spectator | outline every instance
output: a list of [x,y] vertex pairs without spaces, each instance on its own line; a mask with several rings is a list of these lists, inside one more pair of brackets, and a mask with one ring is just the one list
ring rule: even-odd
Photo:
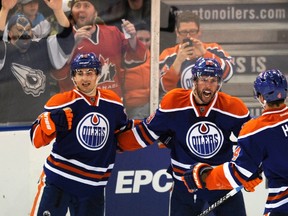
[[[26,16],[30,21],[32,26],[33,38],[44,38],[48,36],[50,34],[51,30],[51,25],[50,23],[39,10],[39,4],[38,0],[20,0],[18,4],[17,3],[18,8],[17,8],[15,13],[18,14],[22,14]],[[4,32],[3,40],[8,42],[8,36],[7,25]]]
[[42,13],[39,12],[39,5],[38,0],[20,0],[19,3],[18,11],[16,12],[24,14],[30,21],[32,24],[32,28],[39,24],[41,22],[45,20],[45,18]]
[[128,118],[142,119],[150,115],[150,110],[149,102],[150,96],[150,51],[149,53],[151,42],[151,37],[150,28],[148,24],[144,22],[140,22],[135,26],[136,30],[136,35],[139,40],[146,46],[147,50],[147,58],[146,62],[140,65],[135,67],[129,68],[125,71],[124,92],[124,104],[127,111]]
[[150,24],[151,8],[151,0],[110,0],[111,4],[107,1],[99,3],[102,5],[98,7],[101,8],[106,8],[99,12],[99,16],[108,24],[117,26],[121,31],[122,24],[121,20],[123,19],[128,20],[135,25],[144,21]]
[[32,126],[31,133],[31,138],[33,145],[37,148],[48,145],[53,139],[57,140],[53,143],[52,153],[47,158],[38,186],[38,193],[42,196],[36,196],[32,210],[30,215],[46,215],[65,216],[69,208],[70,216],[104,216],[104,208],[105,204],[104,191],[114,166],[117,147],[117,141],[115,135],[117,132],[132,124],[132,121],[128,121],[121,100],[117,94],[110,90],[99,89],[97,86],[98,80],[101,75],[101,62],[94,53],[84,53],[77,55],[71,63],[71,76],[75,85],[73,90],[55,95],[45,104],[45,111],[38,118]]
[[44,15],[40,12],[39,11],[39,0],[20,0],[19,4],[19,8],[18,13],[22,13],[23,14],[31,21],[32,25],[32,30],[35,37],[39,38],[43,38],[47,37],[50,33],[51,29],[51,26],[49,21],[45,19]]
[[[233,73],[234,65],[232,59],[232,57],[228,55],[228,53],[224,51],[220,45],[216,43],[205,43],[199,40],[201,33],[200,24],[200,20],[198,16],[190,11],[186,11],[179,13],[177,18],[176,23],[175,31],[178,43],[174,47],[166,48],[160,55],[160,80],[163,92],[165,93],[177,87],[180,87],[188,89],[192,87],[192,82],[190,70],[193,65],[199,57],[212,58],[216,58],[221,65],[224,71],[223,78],[224,82],[226,82],[232,77]],[[183,40],[188,38],[193,42],[193,46],[188,46],[188,42],[183,43]]]
[[[32,40],[33,35],[31,22],[25,15],[19,14],[13,15],[9,20],[7,25],[8,29],[9,42],[0,41],[0,96],[1,100],[0,111],[1,109],[0,120],[1,124],[30,123],[36,118],[35,114],[43,110],[43,105],[51,95],[56,93],[55,88],[56,84],[48,73],[54,68],[61,68],[68,59],[73,47],[74,39],[69,21],[62,10],[62,1],[56,0],[44,1],[53,11],[60,25],[64,26],[64,31],[56,36],[52,36],[45,40],[44,39],[36,41]],[[8,12],[16,6],[17,0],[2,0],[2,7],[0,11],[0,33],[3,33],[6,23]]]
[[125,1],[127,0],[107,0],[105,1],[98,1],[97,3],[97,7],[99,8],[98,12],[98,16],[102,18],[107,25],[115,25],[120,24],[118,27],[120,27],[121,30],[121,24],[122,24],[121,19],[124,15],[126,10],[126,6]]
[[144,21],[150,24],[151,8],[151,0],[127,0],[126,3],[126,7],[127,9],[125,11],[126,13],[123,18],[129,20],[136,25],[137,24],[142,22],[143,21]]
[[[75,48],[72,57],[76,56],[80,52],[93,52],[97,54],[102,64],[102,73],[99,79],[99,87],[105,89],[110,89],[117,93],[122,98],[122,93],[124,74],[124,70],[122,66],[124,64],[126,68],[131,68],[146,61],[146,49],[142,43],[136,38],[136,31],[133,24],[126,20],[122,25],[131,36],[129,39],[125,39],[123,33],[121,33],[117,27],[100,24],[95,24],[98,14],[95,1],[85,0],[73,0],[71,7],[71,16],[70,14],[71,21],[74,25],[74,32],[77,43],[77,47]],[[69,66],[68,64],[59,71],[56,71],[54,78],[58,80],[61,91],[69,90],[73,88],[73,84],[69,76]]]
[[[233,151],[233,142],[229,139],[232,133],[237,136],[243,124],[250,119],[249,110],[241,100],[219,91],[221,87],[223,71],[216,59],[204,58],[199,58],[192,68],[193,88],[189,89],[177,88],[167,93],[163,98],[157,110],[146,119],[132,129],[124,132],[119,135],[118,140],[121,150],[123,148],[133,150],[145,147],[150,145],[161,136],[169,133],[174,134],[174,142],[170,143],[171,155],[171,164],[168,170],[173,177],[174,183],[171,199],[171,216],[184,216],[199,215],[202,211],[206,203],[212,204],[217,200],[227,194],[228,190],[215,191],[199,190],[191,194],[187,190],[181,179],[184,172],[190,169],[190,164],[197,162],[208,162],[212,165],[218,165],[227,161],[232,157]],[[242,192],[232,197],[216,209],[214,213],[218,216],[246,216]]]
[[287,81],[284,75],[278,70],[268,70],[259,74],[254,82],[254,95],[260,103],[263,108],[262,115],[246,123],[241,130],[238,139],[238,146],[231,161],[212,168],[208,163],[198,163],[193,165],[191,170],[186,172],[183,178],[189,190],[207,188],[210,190],[229,189],[236,188],[243,185],[246,190],[253,192],[255,187],[262,181],[261,172],[263,171],[268,181],[268,194],[263,215],[268,216],[283,216],[288,215],[288,204],[287,200],[288,186],[288,177],[287,156],[288,152],[287,143],[288,113],[288,108],[285,102],[287,95]]

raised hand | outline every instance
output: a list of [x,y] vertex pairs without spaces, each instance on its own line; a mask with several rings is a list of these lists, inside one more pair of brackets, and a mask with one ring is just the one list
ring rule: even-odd
[[17,0],[3,0],[1,1],[2,5],[2,9],[3,8],[7,10],[10,10],[14,8],[14,7],[17,3]]
[[72,129],[72,125],[73,115],[71,108],[64,108],[66,109],[62,109],[54,110],[50,112],[46,112],[40,115],[40,126],[42,130],[45,134],[49,136],[50,135],[57,131],[57,132],[61,132],[70,130]]
[[44,0],[44,1],[47,5],[49,7],[53,10],[61,10],[62,8],[62,0]]

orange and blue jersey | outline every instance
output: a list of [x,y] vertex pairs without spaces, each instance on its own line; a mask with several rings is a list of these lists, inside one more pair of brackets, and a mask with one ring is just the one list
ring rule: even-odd
[[57,109],[62,109],[69,106],[72,110],[73,114],[72,130],[54,133],[49,136],[45,135],[41,129],[39,124],[39,120],[36,120],[31,129],[31,139],[34,146],[38,148],[46,145],[53,141],[53,148],[44,165],[44,170],[46,177],[46,181],[52,183],[63,190],[80,197],[95,195],[103,192],[103,188],[105,187],[113,169],[117,148],[117,142],[115,133],[123,129],[132,122],[128,120],[120,98],[113,91],[109,90],[98,89],[95,97],[87,97],[75,89],[68,92],[56,94],[45,104],[45,111],[48,112]]
[[157,139],[162,135],[169,134],[173,134],[173,144],[171,147],[171,166],[172,174],[176,184],[184,190],[186,190],[181,178],[185,171],[189,170],[191,165],[197,162],[205,162],[214,165],[218,165],[230,160],[233,154],[233,143],[230,139],[231,132],[237,137],[243,124],[250,119],[250,114],[248,109],[240,99],[230,96],[222,92],[218,92],[208,106],[198,106],[194,100],[192,90],[177,88],[167,93],[163,98],[158,109],[151,115],[134,128],[119,135],[118,138],[120,148],[133,150],[151,145]]
[[284,212],[288,213],[288,173],[287,160],[288,150],[287,146],[288,142],[288,108],[285,104],[280,107],[272,110],[264,111],[260,117],[251,120],[244,125],[238,137],[238,146],[230,163],[228,162],[212,171],[206,179],[207,187],[209,189],[219,189],[220,182],[223,183],[221,187],[230,188],[234,188],[240,186],[243,180],[248,180],[252,175],[256,173],[260,165],[268,181],[268,196],[266,201],[264,214],[268,214],[270,212]]
[[[168,48],[164,50],[160,55],[159,63],[160,71],[160,80],[161,86],[164,92],[167,92],[175,88],[180,88],[191,89],[193,84],[192,75],[191,70],[197,59],[185,60],[181,66],[180,73],[176,72],[174,68],[173,69],[173,64],[177,56],[180,44],[178,44],[173,47]],[[233,76],[235,65],[231,56],[226,52],[223,49],[219,44],[215,43],[202,43],[207,52],[203,57],[206,58],[215,58],[220,64],[224,72],[223,77],[224,82],[227,82]]]

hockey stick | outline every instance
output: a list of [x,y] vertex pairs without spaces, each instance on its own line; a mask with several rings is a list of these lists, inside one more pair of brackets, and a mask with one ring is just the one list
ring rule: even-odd
[[211,212],[214,209],[220,205],[228,199],[233,196],[240,191],[243,187],[244,186],[240,186],[236,188],[235,188],[228,193],[217,201],[211,205],[205,210],[200,214],[197,216],[204,216]]

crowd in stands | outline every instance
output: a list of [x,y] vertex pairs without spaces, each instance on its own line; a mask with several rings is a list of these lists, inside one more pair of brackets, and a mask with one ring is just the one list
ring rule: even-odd
[[[112,112],[111,107],[116,107],[123,102],[124,108],[118,117],[115,111],[110,124],[116,126],[108,132],[114,135],[112,156],[116,155],[116,138],[121,150],[125,149],[132,150],[145,147],[155,142],[171,150],[171,164],[167,171],[174,177],[174,186],[171,198],[171,216],[182,215],[199,215],[207,203],[210,205],[228,193],[226,189],[220,192],[200,191],[192,195],[187,191],[183,194],[184,186],[181,176],[196,162],[208,162],[215,166],[228,161],[233,154],[231,135],[238,136],[243,124],[251,119],[248,108],[242,101],[221,91],[222,83],[228,82],[233,75],[235,66],[232,57],[216,42],[207,43],[201,40],[200,18],[191,11],[181,11],[166,31],[174,30],[176,38],[175,45],[164,49],[159,55],[160,93],[160,105],[150,116],[150,86],[151,0],[43,0],[1,0],[0,21],[0,125],[14,125],[33,122],[35,131],[38,132],[39,146],[46,146],[54,139],[66,142],[66,133],[70,133],[73,114],[84,110],[89,114],[93,113],[89,108],[98,106],[97,99],[103,95],[103,101],[110,105],[102,109],[107,116]],[[217,209],[217,215],[245,215],[245,206],[242,193],[238,193],[229,202]],[[126,113],[129,119],[141,120],[138,125],[131,124],[122,131],[129,124],[117,125],[120,118],[127,120]],[[76,102],[75,109],[68,111],[61,108]],[[45,121],[50,118],[52,124],[58,123],[53,130]],[[86,92],[81,97],[81,101],[77,101],[78,92]],[[71,97],[68,103],[64,95],[68,92]],[[107,92],[113,93],[113,99],[106,97]],[[104,204],[100,203],[101,215],[103,215]],[[287,84],[285,79],[285,93],[282,99],[286,98]],[[44,110],[51,110],[49,118],[45,114]],[[234,213],[235,206],[240,207],[241,211]],[[57,154],[58,148],[55,143],[55,151],[52,156]],[[73,62],[78,65],[73,72]],[[82,77],[94,77],[87,81]],[[73,131],[73,141],[77,140]],[[267,102],[263,99],[264,109]],[[99,131],[99,140],[103,138]],[[79,143],[75,142],[75,146],[79,148]],[[94,61],[91,67],[89,60]],[[68,209],[62,206],[63,212]],[[284,107],[284,99],[280,105]],[[118,129],[122,132],[118,137]],[[39,129],[44,130],[45,136]],[[68,152],[62,150],[64,155]],[[188,207],[186,199],[190,202]],[[93,64],[98,64],[94,69]],[[84,68],[82,64],[88,64]]]
[[[151,2],[142,0],[87,1],[94,5],[96,10],[90,13],[93,17],[91,23],[99,25],[92,29],[85,29],[85,22],[81,23],[82,16],[86,16],[89,11],[72,11],[71,6],[79,1],[63,0],[62,5],[63,11],[69,20],[74,25],[73,30],[77,45],[82,44],[78,42],[83,40],[86,48],[80,51],[92,52],[96,53],[101,57],[103,65],[103,76],[99,86],[112,89],[127,103],[128,108],[132,113],[136,113],[133,109],[146,105],[146,111],[140,116],[131,115],[130,117],[141,117],[143,118],[149,114],[150,56],[149,51],[141,41],[144,40],[150,41],[150,18]],[[50,43],[53,35],[57,35],[65,30],[59,23],[50,7],[48,7],[44,1],[34,0],[14,0],[11,2],[16,2],[14,7],[9,9],[4,23],[5,27],[0,33],[3,43],[11,44],[9,22],[12,17],[23,15],[31,26],[31,32],[30,29],[24,32],[30,34],[29,39]],[[24,98],[28,97],[33,101],[37,99],[34,105],[35,112],[28,111],[31,115],[24,115],[26,117],[22,119],[23,115],[17,117],[8,117],[2,118],[0,124],[14,124],[30,122],[34,119],[28,116],[33,115],[43,108],[44,103],[50,95],[73,88],[73,83],[70,78],[69,59],[63,68],[54,64],[52,59],[52,67],[48,66],[51,62],[48,60],[60,49],[58,48],[49,53],[46,53],[48,58],[44,58],[45,64],[41,70],[44,75],[43,84],[39,84],[43,90],[36,94],[25,92],[25,88],[23,83],[28,83],[25,77],[22,82],[15,73],[16,69],[11,69],[10,73],[15,83],[20,82],[19,90],[24,95],[22,103],[26,104]],[[18,60],[15,62],[21,62],[21,71],[39,71],[39,67],[35,67],[35,62],[41,62],[34,57],[39,52],[38,58],[43,49],[35,50],[33,56],[25,57],[21,56],[22,51],[12,51],[20,59],[31,59],[31,61],[25,60],[24,63]],[[126,25],[136,37],[123,41],[121,34],[123,25]],[[148,34],[137,40],[136,31],[139,25],[140,27],[139,35],[143,34],[143,25]],[[2,63],[1,70],[12,68],[8,60]],[[15,104],[6,103],[7,109],[13,113],[13,108]],[[4,101],[12,102],[8,94],[2,94]],[[18,42],[24,38],[20,31],[18,32]],[[78,53],[75,46],[70,59]],[[1,1],[1,8],[7,4],[5,0]],[[1,77],[0,82],[5,84],[8,81]],[[115,33],[113,37],[107,37],[111,31]],[[17,24],[17,20],[13,20],[13,24]],[[1,55],[0,59],[4,59],[5,55]],[[143,82],[139,83],[139,75]],[[14,47],[18,48],[16,42]],[[90,51],[91,43],[93,47]],[[132,76],[135,71],[136,76]],[[118,51],[115,50],[118,45]],[[31,103],[27,102],[27,106]],[[15,90],[13,92],[17,94]]]

